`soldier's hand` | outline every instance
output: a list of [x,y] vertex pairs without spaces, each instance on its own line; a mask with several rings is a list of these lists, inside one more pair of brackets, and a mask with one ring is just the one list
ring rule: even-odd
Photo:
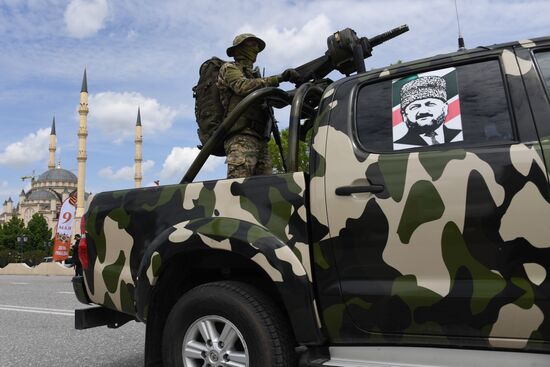
[[300,78],[300,74],[294,69],[290,68],[285,70],[282,74],[281,73],[279,79],[282,83],[282,81],[288,81],[295,84],[299,82]]

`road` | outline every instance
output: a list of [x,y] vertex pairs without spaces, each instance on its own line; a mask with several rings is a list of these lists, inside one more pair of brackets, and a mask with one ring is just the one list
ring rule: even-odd
[[71,278],[66,276],[16,276],[0,275],[0,366],[5,367],[39,367],[86,366],[134,367],[143,365],[143,356],[145,333],[145,324],[131,322],[118,329],[110,329],[102,327],[79,331],[74,329],[74,309],[88,307],[78,302],[72,290]]

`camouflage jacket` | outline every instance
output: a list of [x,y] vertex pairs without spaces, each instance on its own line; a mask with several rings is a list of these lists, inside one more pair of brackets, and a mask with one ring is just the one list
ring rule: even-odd
[[[230,113],[240,101],[249,94],[259,89],[266,87],[279,85],[277,78],[274,76],[263,78],[254,76],[253,70],[237,62],[228,62],[221,67],[219,72],[217,85],[220,91],[220,95],[221,101],[226,111],[226,115]],[[230,130],[229,136],[239,132],[260,137],[264,136],[266,122],[269,117],[264,106],[258,104],[251,107],[238,119]]]

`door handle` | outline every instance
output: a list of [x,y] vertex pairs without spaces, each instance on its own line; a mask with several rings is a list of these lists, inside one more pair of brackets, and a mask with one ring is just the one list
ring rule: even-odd
[[344,186],[336,188],[335,193],[338,196],[350,196],[351,194],[358,193],[368,193],[366,192],[375,193],[379,193],[383,191],[385,186],[381,185],[361,185],[359,186]]

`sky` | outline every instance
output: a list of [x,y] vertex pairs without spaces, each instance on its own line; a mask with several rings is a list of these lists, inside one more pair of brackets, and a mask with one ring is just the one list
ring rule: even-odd
[[[265,75],[277,74],[287,68],[298,66],[324,54],[328,35],[348,27],[354,29],[359,36],[371,37],[403,24],[409,24],[409,32],[374,49],[372,57],[366,60],[367,69],[386,66],[399,60],[408,61],[457,50],[458,27],[454,0],[342,0],[338,1],[276,0],[219,1],[149,0],[0,0],[0,202],[10,197],[17,203],[20,191],[30,189],[30,181],[20,179],[25,176],[39,175],[47,170],[49,137],[52,119],[56,120],[57,143],[56,160],[61,162],[61,167],[77,174],[76,158],[79,96],[83,73],[86,67],[89,96],[86,183],[86,191],[91,193],[134,187],[134,129],[139,105],[143,128],[143,186],[151,186],[157,179],[162,184],[178,183],[198,152],[192,88],[197,82],[200,63],[213,56],[229,59],[224,52],[237,34],[250,31],[266,41],[267,47],[258,57],[257,65],[266,70]],[[550,35],[550,17],[540,15],[550,13],[550,0],[515,1],[457,0],[461,32],[468,48]],[[196,180],[223,178],[226,172],[224,158],[210,158]],[[288,125],[288,109],[275,112],[282,128]],[[290,83],[282,83],[282,89],[293,89]],[[330,77],[335,80],[341,76],[334,72]]]

